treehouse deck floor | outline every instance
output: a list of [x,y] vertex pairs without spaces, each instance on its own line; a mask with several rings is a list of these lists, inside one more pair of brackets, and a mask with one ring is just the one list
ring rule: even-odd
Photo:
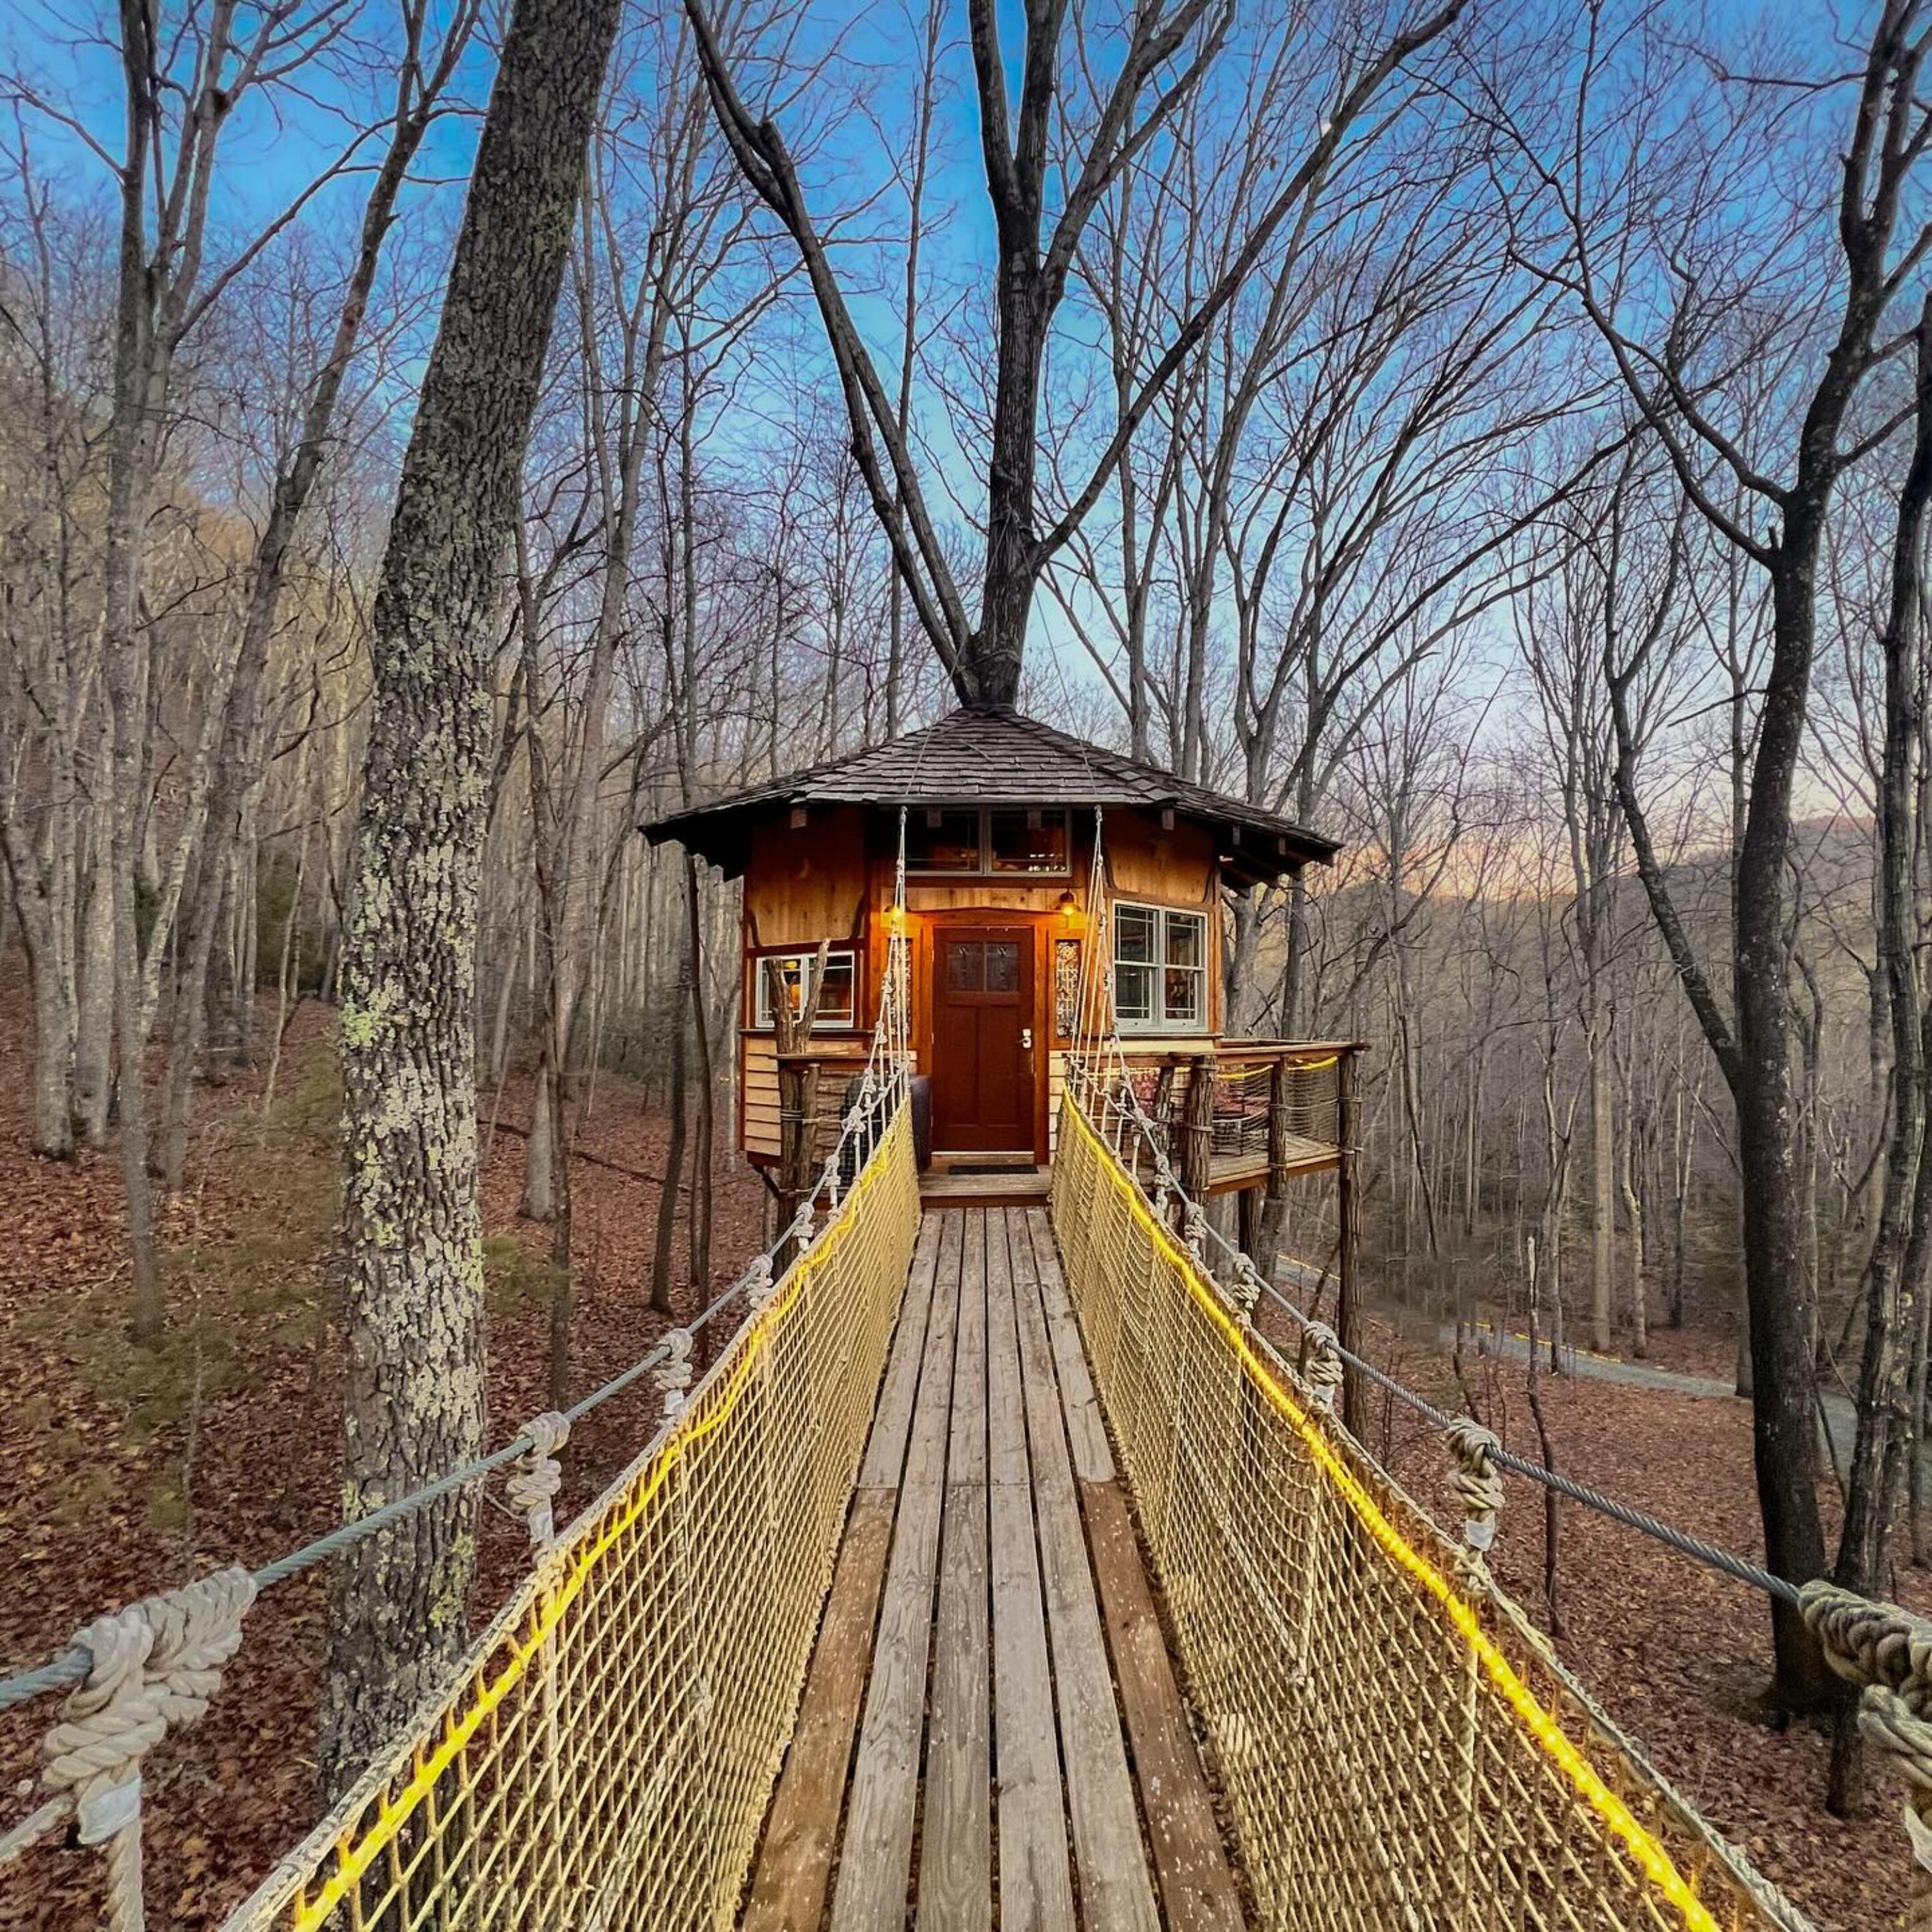
[[1235,1932],[1246,1921],[1180,1697],[1042,1209],[970,1206],[926,1214],[832,1591],[741,1923],[746,1932]]

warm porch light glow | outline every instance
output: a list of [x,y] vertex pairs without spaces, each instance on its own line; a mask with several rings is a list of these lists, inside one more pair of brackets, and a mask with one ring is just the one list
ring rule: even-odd
[[1071,926],[1077,915],[1076,900],[1072,891],[1069,889],[1062,892],[1058,902],[1062,920]]

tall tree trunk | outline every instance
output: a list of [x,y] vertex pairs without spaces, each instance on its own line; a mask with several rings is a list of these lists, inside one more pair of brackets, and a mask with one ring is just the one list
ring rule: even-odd
[[113,982],[112,966],[113,939],[111,846],[103,824],[95,832],[95,852],[86,893],[80,952],[80,1019],[75,1046],[74,1111],[77,1129],[88,1146],[98,1148],[106,1144],[112,1092]]
[[[1896,509],[1888,608],[1882,640],[1885,666],[1884,725],[1878,798],[1879,961],[1885,974],[1892,1025],[1893,1105],[1880,1219],[1863,1282],[1867,1319],[1858,1389],[1857,1420],[1834,1579],[1844,1588],[1875,1593],[1904,1454],[1916,1441],[1906,1398],[1918,1335],[1932,1197],[1924,1174],[1928,1081],[1926,1016],[1917,950],[1919,933],[1915,872],[1919,845],[1914,766],[1921,751],[1924,530],[1932,493],[1932,296],[1926,297],[1917,332],[1915,444]],[[1862,1755],[1855,1718],[1842,1707],[1834,1735],[1828,1804],[1842,1816],[1862,1808]]]
[[[201,889],[188,902],[182,938],[181,988],[166,1076],[162,1178],[170,1189],[180,1186],[196,1078],[206,1039],[205,992],[218,933],[224,879],[244,832],[264,766],[262,698],[271,649],[278,629],[280,592],[305,508],[332,444],[334,409],[353,358],[386,238],[395,218],[398,200],[450,72],[470,37],[470,17],[460,8],[436,60],[427,68],[412,57],[399,80],[390,140],[364,208],[356,259],[343,296],[328,353],[308,394],[296,440],[275,478],[267,517],[256,542],[239,652],[226,698],[220,751],[208,795],[200,858]],[[412,0],[404,10],[412,56],[416,55],[423,22],[421,0]]]
[[[517,0],[484,124],[441,318],[402,472],[373,619],[374,687],[343,980],[344,1237],[350,1265],[344,1515],[350,1521],[476,1456],[484,1442],[482,1288],[473,1042],[477,897],[495,718],[488,652],[498,632],[502,571],[518,514],[521,467],[620,0]],[[338,1794],[444,1676],[464,1646],[476,1553],[473,1486],[355,1545],[338,1563],[322,1702],[321,1760],[326,1786]]]

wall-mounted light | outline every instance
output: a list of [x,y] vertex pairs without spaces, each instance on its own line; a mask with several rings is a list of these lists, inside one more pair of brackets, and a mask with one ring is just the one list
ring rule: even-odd
[[1058,900],[1058,908],[1063,920],[1070,925],[1077,916],[1077,903],[1074,892],[1070,888],[1063,891]]
[[886,908],[886,925],[889,933],[897,934],[902,931],[904,925],[905,914],[903,908],[896,904]]

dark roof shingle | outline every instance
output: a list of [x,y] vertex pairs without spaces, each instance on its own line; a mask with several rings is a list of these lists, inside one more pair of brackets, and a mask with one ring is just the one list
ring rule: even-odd
[[1167,807],[1203,824],[1263,834],[1272,850],[1246,852],[1244,870],[1262,877],[1307,861],[1328,862],[1338,843],[1261,808],[1193,784],[1171,772],[1081,740],[1016,712],[958,709],[929,726],[837,760],[774,778],[647,824],[642,829],[653,842],[674,837],[733,872],[742,868],[748,820],[767,809],[802,803],[849,802],[886,806],[967,803]]

